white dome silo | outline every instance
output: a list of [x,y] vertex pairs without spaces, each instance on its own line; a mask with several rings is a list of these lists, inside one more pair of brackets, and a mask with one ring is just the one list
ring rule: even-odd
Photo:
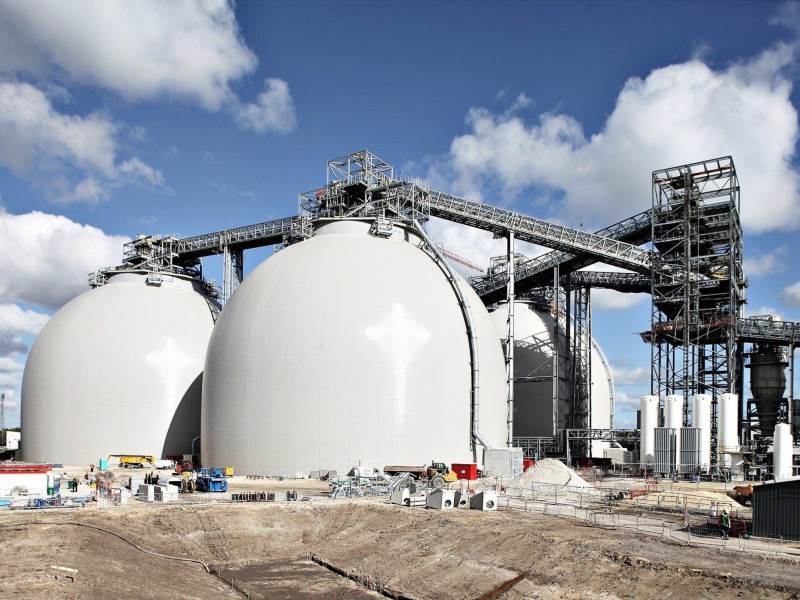
[[[517,301],[514,308],[515,348],[515,368],[514,437],[553,436],[553,386],[551,377],[553,372],[554,318],[548,311],[539,310],[531,302]],[[598,344],[592,339],[591,404],[591,428],[610,428],[613,422],[613,381],[608,364]],[[569,427],[567,417],[570,410],[568,399],[571,393],[566,375],[572,364],[564,357],[566,340],[564,327],[562,322],[559,326],[562,340],[561,358],[559,362],[560,381],[557,429]],[[505,339],[507,323],[507,306],[502,302],[490,315],[500,339]],[[603,449],[609,447],[608,442],[592,441],[592,456],[603,457]],[[543,378],[535,382],[530,378]]]
[[[313,237],[278,252],[253,271],[231,298],[218,322],[209,344],[203,388],[202,457],[204,465],[230,465],[244,473],[291,474],[321,469],[344,471],[365,460],[381,464],[424,464],[432,461],[471,462],[470,425],[470,352],[464,317],[449,281],[429,255],[417,247],[418,238],[398,227],[390,239],[368,235],[369,223],[342,220],[321,227]],[[505,390],[502,351],[487,312],[466,282],[461,286],[468,296],[478,339],[480,370],[480,433],[492,446],[505,446]]]
[[23,458],[27,461],[80,465],[93,463],[112,454],[139,454],[160,457],[191,452],[192,439],[199,435],[202,374],[205,352],[214,323],[209,304],[198,282],[184,277],[163,274],[157,280],[142,273],[122,272],[110,277],[106,284],[81,294],[59,310],[41,331],[30,351],[23,377],[21,415]]

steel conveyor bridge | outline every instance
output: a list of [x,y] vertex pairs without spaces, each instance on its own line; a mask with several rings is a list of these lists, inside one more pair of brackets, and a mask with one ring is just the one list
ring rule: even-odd
[[[515,269],[515,286],[520,293],[535,287],[552,284],[552,269],[557,266],[566,271],[577,271],[596,261],[583,255],[555,250],[533,258],[524,259]],[[603,236],[631,244],[642,244],[650,240],[651,234],[650,210],[647,210],[603,229],[596,231],[595,235]],[[487,305],[505,299],[505,289],[508,279],[505,271],[486,275],[481,278],[475,278],[471,281],[476,292]]]

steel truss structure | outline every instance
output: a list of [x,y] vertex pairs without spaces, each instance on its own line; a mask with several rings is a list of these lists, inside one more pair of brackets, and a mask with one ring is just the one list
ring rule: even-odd
[[662,403],[667,394],[683,395],[684,426],[691,423],[689,397],[697,393],[712,394],[712,448],[716,448],[717,396],[723,392],[740,393],[742,361],[737,349],[737,327],[745,300],[746,283],[742,267],[742,234],[739,216],[739,183],[732,157],[721,158],[655,171],[652,175],[652,243],[655,251],[651,276],[651,328],[642,337],[651,344],[651,393],[659,395]]

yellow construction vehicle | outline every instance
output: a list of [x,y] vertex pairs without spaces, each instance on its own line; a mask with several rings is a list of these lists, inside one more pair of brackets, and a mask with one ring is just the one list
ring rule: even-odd
[[152,468],[155,463],[155,457],[148,455],[109,455],[109,462],[112,462],[114,458],[118,458],[120,466],[124,468]]

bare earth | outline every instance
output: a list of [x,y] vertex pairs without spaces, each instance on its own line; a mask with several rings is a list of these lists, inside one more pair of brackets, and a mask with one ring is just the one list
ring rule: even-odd
[[[800,598],[800,565],[792,560],[685,546],[629,531],[600,529],[549,516],[517,512],[439,511],[394,507],[381,500],[362,499],[355,501],[316,501],[312,503],[182,506],[133,504],[122,508],[46,512],[7,512],[0,514],[0,598],[237,598],[378,598],[378,593],[405,598],[611,599],[620,598]],[[202,560],[214,568],[210,575],[201,565],[148,555],[108,533],[66,523],[95,525],[113,531],[150,551]],[[78,570],[74,573],[53,569],[55,565]]]

